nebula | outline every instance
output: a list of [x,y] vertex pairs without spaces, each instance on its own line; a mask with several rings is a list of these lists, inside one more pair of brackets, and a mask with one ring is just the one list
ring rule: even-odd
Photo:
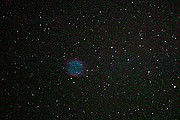
[[74,59],[71,60],[66,63],[66,68],[67,74],[71,76],[78,77],[84,75],[84,65],[83,64],[80,60]]

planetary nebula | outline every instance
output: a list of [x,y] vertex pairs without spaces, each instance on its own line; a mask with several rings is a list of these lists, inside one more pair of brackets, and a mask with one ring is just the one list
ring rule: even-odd
[[66,64],[66,68],[68,75],[76,77],[82,76],[84,73],[84,66],[82,62],[76,59],[75,59],[68,61]]

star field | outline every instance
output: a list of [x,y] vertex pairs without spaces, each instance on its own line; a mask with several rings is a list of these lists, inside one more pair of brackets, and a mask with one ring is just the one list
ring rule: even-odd
[[[145,0],[133,1],[97,1],[47,1],[17,2],[12,0],[8,0],[1,3],[1,28],[0,44],[1,48],[0,54],[1,70],[0,74],[1,84],[1,119],[26,120],[45,120],[43,119],[52,120],[178,120],[179,116],[179,108],[178,104],[179,98],[179,83],[180,77],[179,70],[179,40],[180,26],[179,1],[172,1],[154,2]],[[82,64],[77,61],[66,62],[76,58],[84,64]],[[83,75],[79,75],[83,71]]]

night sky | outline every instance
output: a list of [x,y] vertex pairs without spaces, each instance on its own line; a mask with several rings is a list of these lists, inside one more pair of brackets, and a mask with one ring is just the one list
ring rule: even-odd
[[[116,120],[178,120],[180,117],[180,108],[178,104],[179,98],[179,83],[180,79],[179,68],[180,53],[179,48],[180,26],[179,1],[175,0],[159,2],[153,2],[149,0],[140,1],[116,0],[96,1],[80,0],[82,1],[54,0],[36,0],[32,2],[26,2],[10,0],[6,0],[0,4],[0,10],[1,14],[0,19],[0,28],[1,32],[0,41],[0,69],[1,89],[0,106],[1,120],[7,119],[16,120]],[[75,62],[71,63],[73,59]]]

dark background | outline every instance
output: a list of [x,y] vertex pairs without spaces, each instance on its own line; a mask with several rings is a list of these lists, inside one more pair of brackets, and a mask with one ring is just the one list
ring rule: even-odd
[[[126,120],[178,120],[180,112],[178,107],[179,93],[179,39],[180,27],[179,4],[178,0],[165,1],[161,2],[143,1],[127,1],[110,0],[102,1],[98,0],[92,1],[71,1],[67,2],[66,0],[52,1],[45,0],[39,1],[26,2],[10,0],[1,2],[0,13],[0,25],[1,35],[0,39],[1,95],[0,101],[1,105],[1,119],[26,120],[30,119],[41,120],[52,120],[56,119],[67,120],[118,120],[122,119]],[[76,58],[85,63],[86,75],[77,77],[68,76],[64,68],[67,61]]]

